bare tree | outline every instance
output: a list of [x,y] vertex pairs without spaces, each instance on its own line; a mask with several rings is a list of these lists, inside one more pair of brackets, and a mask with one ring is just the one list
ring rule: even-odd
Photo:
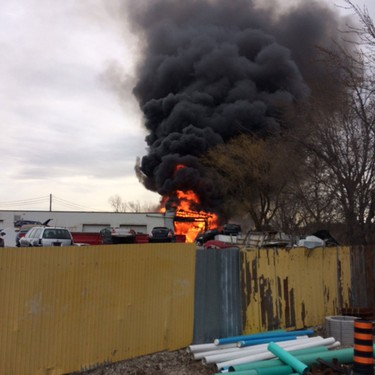
[[366,8],[361,9],[348,0],[344,0],[357,16],[359,22],[343,34],[343,38],[349,43],[337,45],[334,50],[325,50],[321,48],[321,61],[329,72],[323,81],[309,82],[312,94],[308,101],[296,104],[293,119],[286,117],[285,121],[292,123],[293,132],[289,132],[289,136],[301,146],[302,153],[300,170],[304,171],[288,187],[279,201],[282,207],[275,218],[283,227],[293,232],[305,228],[316,229],[329,227],[334,223],[342,223],[345,227],[345,241],[354,244],[374,243],[375,197],[375,61],[374,55],[375,39],[375,28]]
[[149,202],[142,204],[138,201],[123,201],[121,197],[118,195],[114,195],[109,198],[109,202],[114,210],[114,212],[134,212],[132,213],[141,212],[153,212],[158,211],[159,205],[157,204],[151,203]]
[[273,222],[274,217],[279,208],[279,200],[283,191],[290,180],[290,175],[294,170],[293,152],[283,142],[281,137],[274,137],[267,139],[261,139],[248,135],[240,135],[226,144],[222,144],[209,151],[203,161],[213,172],[213,178],[222,189],[222,194],[226,197],[225,204],[226,217],[232,217],[237,214],[246,214],[250,216],[256,230],[262,230],[269,229]]
[[312,154],[298,160],[298,172],[290,176],[292,180],[288,184],[282,193],[279,200],[280,208],[274,217],[275,226],[281,229],[285,232],[297,236],[304,235],[307,229],[314,232],[320,229],[329,227],[333,216],[338,220],[338,215],[336,211],[337,203],[335,194],[330,183],[330,176],[324,168],[323,170],[320,160]]
[[115,196],[111,196],[108,201],[114,210],[114,212],[126,212],[126,203],[123,202],[121,197],[118,195],[113,195]]
[[367,53],[365,54],[366,62],[375,63],[375,26],[373,21],[366,7],[360,7],[352,2],[351,0],[344,0],[346,4],[347,9],[352,10],[356,16],[356,20],[360,23],[357,25],[349,25],[349,29],[346,33],[353,34],[357,37],[357,44],[361,47],[365,48]]
[[340,89],[335,95],[325,92],[323,85],[316,95],[310,99],[308,103],[300,107],[300,116],[298,122],[302,119],[306,124],[304,137],[299,140],[309,155],[310,160],[317,160],[320,164],[323,186],[314,185],[318,192],[317,201],[323,198],[329,199],[336,204],[336,209],[332,209],[332,205],[327,203],[325,216],[330,215],[332,222],[341,220],[345,223],[348,243],[357,244],[365,244],[373,241],[371,227],[375,217],[374,207],[375,171],[375,94],[371,70],[368,70],[360,53],[351,54],[344,49],[334,52],[324,50],[326,61],[336,73],[340,80]]

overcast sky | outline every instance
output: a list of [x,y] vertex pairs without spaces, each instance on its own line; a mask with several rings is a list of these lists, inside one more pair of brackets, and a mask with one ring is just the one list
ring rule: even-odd
[[[131,94],[133,69],[137,48],[135,37],[126,35],[103,6],[101,0],[66,0],[62,1],[42,0],[2,0],[0,4],[0,45],[1,49],[0,70],[1,172],[0,197],[0,209],[49,209],[48,196],[53,195],[53,210],[77,209],[112,210],[108,201],[111,196],[118,195],[125,201],[158,202],[160,197],[154,193],[147,191],[135,176],[134,169],[136,157],[146,155],[145,133],[137,104]],[[108,77],[108,71],[114,71],[114,67],[129,76],[129,95],[120,99]],[[375,15],[375,0],[352,0],[359,4],[366,4],[374,19]]]

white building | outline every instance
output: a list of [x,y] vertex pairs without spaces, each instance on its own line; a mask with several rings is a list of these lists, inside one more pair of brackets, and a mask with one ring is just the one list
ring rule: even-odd
[[61,226],[69,228],[73,232],[97,232],[106,227],[116,227],[125,226],[135,230],[138,233],[145,233],[150,234],[153,227],[158,226],[164,226],[173,229],[174,213],[161,213],[157,212],[135,213],[97,212],[58,211],[37,211],[5,210],[0,210],[0,228],[7,234],[4,236],[5,246],[11,247],[15,246],[16,229],[13,224],[19,220],[32,220],[42,222],[42,223],[51,218],[49,225],[54,226]]

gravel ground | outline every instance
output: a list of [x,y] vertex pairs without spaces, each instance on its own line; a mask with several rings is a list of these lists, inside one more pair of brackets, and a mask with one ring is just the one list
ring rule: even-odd
[[[216,365],[203,365],[201,361],[197,361],[193,359],[186,349],[182,349],[176,351],[166,352],[162,352],[139,357],[110,364],[100,366],[94,369],[73,373],[68,375],[213,375],[217,373]],[[324,327],[319,326],[315,328],[316,335],[326,337]],[[347,346],[341,346],[337,349],[342,349]],[[315,372],[321,374],[322,370]]]
[[81,372],[73,373],[69,375],[212,375],[217,372],[214,365],[206,366],[199,361],[193,360],[188,352],[184,349],[176,351],[168,352],[162,352],[135,358],[111,364],[104,365],[97,368]]

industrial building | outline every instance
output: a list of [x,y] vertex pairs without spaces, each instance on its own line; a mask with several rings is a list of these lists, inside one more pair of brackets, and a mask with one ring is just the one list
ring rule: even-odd
[[4,239],[5,245],[11,247],[15,246],[15,239],[17,227],[14,226],[15,222],[23,220],[29,220],[38,221],[42,223],[50,219],[49,225],[66,227],[73,232],[97,232],[106,227],[118,227],[125,226],[134,230],[138,233],[150,234],[153,227],[158,226],[164,226],[173,229],[174,221],[174,212],[168,212],[164,213],[156,212],[129,213],[119,212],[94,212],[60,211],[42,211],[8,210],[0,210],[0,227],[5,233]]

